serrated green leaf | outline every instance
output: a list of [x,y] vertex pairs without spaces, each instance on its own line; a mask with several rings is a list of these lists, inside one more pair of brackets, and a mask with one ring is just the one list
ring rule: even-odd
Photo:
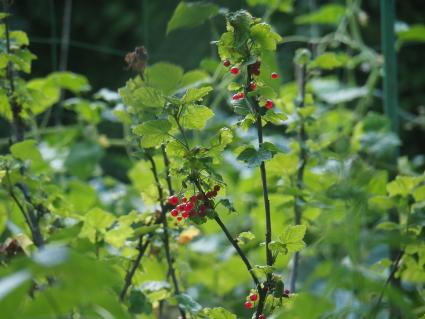
[[422,185],[414,190],[412,194],[416,202],[418,202],[425,201],[425,185]]
[[37,141],[29,139],[12,145],[10,149],[12,154],[13,155],[23,161],[30,161],[31,167],[34,171],[41,171],[47,168],[47,164],[43,159],[40,152],[37,147]]
[[210,91],[212,91],[212,87],[210,86],[205,86],[207,87],[196,88],[192,88],[188,89],[182,98],[181,101],[182,104],[186,104],[193,103],[200,100],[204,97],[209,94]]
[[215,4],[202,2],[198,3],[187,3],[183,1],[179,3],[167,25],[167,34],[177,29],[182,28],[193,27],[199,25],[203,23],[208,19],[216,15],[219,11],[219,7]]
[[237,319],[237,316],[231,313],[225,309],[221,307],[217,307],[219,308],[207,308],[203,309],[202,314],[206,316],[211,319]]
[[287,251],[289,253],[298,251],[305,247],[305,244],[303,240],[306,230],[306,226],[304,225],[296,225],[292,226],[287,226],[284,231],[280,238],[279,238],[282,244],[284,244]]
[[277,44],[281,42],[282,38],[276,33],[272,30],[270,25],[265,23],[259,23],[251,27],[250,31],[253,41],[259,44],[263,50],[275,51]]
[[194,301],[192,297],[186,294],[180,294],[175,296],[178,302],[180,307],[189,312],[195,314],[202,310],[202,306],[198,303],[195,301]]
[[237,159],[244,162],[248,164],[248,167],[254,167],[258,166],[263,162],[271,159],[275,153],[276,149],[273,144],[269,143],[263,143],[258,150],[252,147],[248,147],[243,150],[238,156]]
[[183,69],[179,66],[169,63],[164,62],[160,62],[153,65],[149,67],[145,70],[145,76],[146,82],[149,86],[159,90],[163,92],[163,94],[168,95],[174,93],[178,88],[183,78]]
[[247,231],[239,234],[237,238],[238,242],[242,244],[245,244],[250,241],[254,239],[255,239],[255,235],[251,232]]
[[424,180],[424,176],[416,176],[418,177],[410,176],[397,176],[396,179],[387,184],[387,191],[389,195],[389,196],[393,197],[399,195],[404,197],[410,195],[410,194],[417,185]]
[[188,105],[186,109],[182,118],[183,127],[190,129],[203,129],[210,118],[214,116],[214,112],[206,106],[202,105],[198,105],[192,104],[193,105]]
[[155,147],[160,145],[170,138],[168,133],[171,129],[171,123],[167,120],[161,119],[159,120],[154,120],[148,121],[138,125],[133,128],[133,132],[137,135],[142,137],[141,143],[142,147]]
[[346,54],[342,53],[327,52],[320,55],[310,62],[308,66],[311,68],[318,68],[328,70],[330,70],[341,67],[345,65],[349,59],[349,58]]

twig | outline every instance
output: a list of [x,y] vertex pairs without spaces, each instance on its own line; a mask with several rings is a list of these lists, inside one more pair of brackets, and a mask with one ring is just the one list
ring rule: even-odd
[[[10,101],[13,119],[13,129],[15,137],[17,142],[23,141],[24,137],[24,123],[21,114],[22,107],[18,104],[14,95],[15,94],[14,71],[13,63],[9,61],[7,67],[7,77],[9,84],[8,96]],[[5,30],[6,44],[6,50],[7,54],[11,54],[10,38],[9,29],[9,18],[7,15],[4,19]],[[9,13],[8,0],[3,0],[4,13]]]
[[[304,173],[307,162],[307,152],[305,143],[308,137],[305,128],[304,120],[302,116],[300,116],[300,129],[298,135],[298,141],[300,148],[299,160],[299,164],[297,174],[296,186],[299,192],[301,192],[303,188]],[[305,92],[307,77],[307,70],[305,64],[298,68],[299,79],[298,83],[299,87],[299,108],[303,108],[305,105]],[[302,208],[299,202],[302,200],[302,196],[297,194],[294,198],[294,217],[295,225],[299,225],[301,223],[302,213]],[[291,279],[290,282],[290,291],[295,292],[296,283],[298,271],[299,257],[299,252],[296,252],[294,256],[294,261]]]
[[[176,296],[180,294],[179,284],[178,283],[170,251],[169,242],[168,223],[167,221],[166,210],[164,206],[163,190],[159,180],[158,174],[155,162],[153,158],[150,154],[146,154],[149,161],[150,161],[152,170],[157,187],[157,188],[161,210],[161,216],[164,234],[163,239],[165,252],[170,274],[172,278],[173,283]],[[184,310],[179,305],[179,310],[181,315],[183,319],[186,319],[186,314]]]
[[129,271],[127,272],[124,285],[122,290],[120,294],[120,301],[123,302],[128,289],[131,285],[133,277],[136,271],[140,264],[141,260],[144,255],[147,248],[150,243],[150,236],[148,236],[148,237],[143,245],[142,244],[144,236],[142,234],[139,238],[138,249],[138,254]]
[[[262,185],[264,205],[266,221],[266,258],[268,266],[272,266],[274,261],[272,253],[269,247],[272,238],[271,219],[270,204],[268,194],[267,175],[264,161],[262,161],[260,165],[260,169]],[[268,290],[272,280],[272,274],[268,272],[266,284],[263,289],[259,289],[259,301],[256,312],[255,317],[257,319],[262,314]],[[255,110],[256,114],[256,120],[258,143],[259,148],[263,145],[263,137],[262,118],[257,100],[254,99]],[[249,66],[247,66],[247,81],[245,89],[245,94],[248,100],[248,90],[253,77],[251,72]]]

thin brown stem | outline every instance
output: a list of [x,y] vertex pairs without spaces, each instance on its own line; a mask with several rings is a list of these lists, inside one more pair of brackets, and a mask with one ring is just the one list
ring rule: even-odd
[[[307,162],[307,158],[306,141],[308,137],[305,128],[304,118],[300,115],[300,128],[298,134],[298,143],[300,147],[299,161],[296,180],[296,186],[300,194],[302,192],[304,185],[304,173]],[[303,65],[297,68],[298,74],[298,79],[299,93],[298,104],[299,108],[303,108],[305,105],[305,93],[307,77],[307,72],[306,65]],[[294,221],[295,225],[299,225],[301,223],[302,215],[302,209],[301,202],[303,199],[301,195],[298,194],[294,196]],[[299,259],[299,252],[295,252],[294,256],[292,274],[290,282],[290,290],[295,293],[296,286],[296,282],[298,273]]]
[[144,244],[142,244],[144,236],[140,236],[138,245],[137,250],[138,248],[138,253],[136,258],[131,266],[130,270],[127,272],[124,285],[120,294],[120,301],[123,302],[125,298],[127,292],[130,286],[131,286],[132,280],[134,276],[137,269],[138,268],[147,248],[150,243],[151,235],[150,237],[149,235]]
[[[170,251],[169,240],[169,234],[168,225],[165,206],[164,207],[164,202],[163,189],[161,185],[159,180],[158,173],[155,162],[153,158],[150,154],[147,154],[147,157],[151,164],[152,173],[153,173],[157,188],[161,210],[161,216],[164,234],[163,239],[165,252],[169,270],[173,283],[176,296],[180,294],[179,284],[178,283],[177,278]],[[179,307],[180,313],[183,319],[186,319],[186,314],[183,308]]]

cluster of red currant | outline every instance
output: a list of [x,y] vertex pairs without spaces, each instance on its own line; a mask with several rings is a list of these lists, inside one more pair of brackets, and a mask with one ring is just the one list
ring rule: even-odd
[[170,215],[180,221],[183,219],[201,217],[205,217],[211,208],[209,199],[211,199],[217,196],[220,189],[220,185],[215,185],[213,190],[205,192],[205,196],[203,193],[199,193],[190,197],[189,200],[185,197],[179,198],[176,194],[168,198],[168,203],[173,206],[175,206],[175,208],[171,210]]
[[[249,65],[249,72],[252,74],[257,76],[260,75],[260,70],[261,62],[257,61],[253,64]],[[242,92],[238,92],[232,96],[233,101],[238,101],[245,98],[245,94]],[[273,101],[270,99],[266,99],[264,105],[267,109],[272,109],[273,107]],[[238,75],[240,71],[238,67],[234,66],[230,68],[230,72],[234,75]],[[254,81],[252,81],[249,86],[249,90],[252,91],[256,90],[258,84]],[[222,62],[225,67],[229,67],[231,65],[230,60],[226,59]],[[272,79],[276,79],[279,77],[278,73],[274,72],[270,74]]]
[[[248,299],[244,304],[245,308],[250,309],[254,306],[258,299],[258,295],[254,293],[255,294],[250,294],[247,299]],[[259,317],[259,319],[266,319],[266,316],[264,314],[260,314]]]

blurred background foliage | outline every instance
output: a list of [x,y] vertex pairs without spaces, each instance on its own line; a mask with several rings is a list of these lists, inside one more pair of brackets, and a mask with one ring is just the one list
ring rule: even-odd
[[[113,287],[117,292],[128,267],[128,261],[135,256],[132,217],[137,225],[139,215],[130,211],[151,211],[156,192],[147,162],[134,160],[127,146],[128,129],[118,121],[125,117],[117,91],[133,75],[124,64],[124,55],[142,44],[149,50],[149,63],[168,61],[182,66],[185,70],[202,69],[216,90],[209,102],[217,115],[205,130],[190,137],[196,142],[213,135],[222,124],[239,120],[231,113],[228,93],[218,80],[225,76],[212,41],[218,40],[225,27],[223,16],[217,16],[194,28],[176,30],[166,35],[167,24],[179,1],[148,1],[15,0],[12,7],[11,29],[27,31],[30,39],[29,49],[38,57],[32,64],[31,76],[23,74],[24,79],[42,77],[60,69],[63,16],[67,4],[72,3],[66,70],[81,74],[87,78],[50,77],[51,82],[60,83],[56,89],[67,88],[63,108],[56,102],[49,118],[41,110],[37,120],[47,119],[37,149],[32,142],[12,152],[15,157],[32,161],[37,178],[25,180],[35,195],[45,187],[41,196],[61,218],[49,217],[42,221],[43,230],[50,236],[49,241],[69,244],[77,252],[72,254],[60,247],[51,247],[45,252],[35,254],[29,261],[15,260],[0,275],[10,275],[10,269],[22,270],[11,275],[19,287],[0,301],[5,313],[12,313],[30,287],[30,275],[40,280],[52,274],[64,280],[65,286],[52,291],[59,301],[59,310],[52,306],[48,294],[22,310],[22,318],[30,318],[34,314],[53,318],[56,312],[66,313],[81,301],[102,305],[117,318],[128,317],[113,295],[104,292]],[[372,302],[380,294],[390,266],[389,248],[402,244],[410,245],[398,276],[403,280],[403,290],[389,289],[385,294],[386,306],[377,317],[389,319],[391,306],[396,305],[408,319],[423,315],[425,247],[402,232],[405,227],[423,240],[425,189],[423,185],[425,112],[424,106],[425,66],[423,62],[425,5],[423,1],[397,1],[398,56],[401,132],[400,140],[390,132],[388,120],[383,115],[382,90],[379,76],[372,87],[372,94],[366,94],[363,84],[371,79],[375,65],[381,72],[379,0],[363,1],[355,16],[361,35],[355,45],[364,55],[347,46],[342,46],[346,55],[315,61],[318,71],[308,85],[315,120],[308,123],[312,157],[305,175],[308,202],[305,206],[303,222],[309,226],[306,238],[307,248],[302,251],[299,279],[301,294],[276,318],[371,318]],[[250,287],[249,274],[241,270],[241,263],[215,223],[206,223],[185,239],[179,226],[173,228],[172,235],[179,244],[172,247],[179,253],[176,262],[183,288],[202,306],[223,306],[241,317],[248,315],[242,303]],[[308,45],[313,52],[320,46],[320,40],[339,27],[339,14],[360,1],[284,0],[278,10],[271,1],[254,0],[240,1],[230,0],[213,2],[231,10],[246,8],[256,16],[267,18],[284,40],[277,50],[277,70],[281,76],[276,108],[290,114],[295,111],[296,88],[293,61],[295,51]],[[250,143],[254,137],[251,131],[236,130],[235,139],[218,170],[224,178],[238,214],[228,214],[224,207],[219,212],[234,235],[250,229],[256,237],[243,246],[255,264],[264,264],[263,251],[258,248],[264,229],[259,172],[247,168],[235,159],[239,146]],[[297,167],[296,120],[292,118],[283,126],[267,126],[267,136],[281,152],[266,164],[270,174],[274,233],[280,233],[285,225],[293,223],[294,188],[292,183]],[[127,306],[141,318],[153,318],[151,304],[166,298],[171,306],[177,303],[170,295],[170,286],[164,279],[167,272],[160,241],[156,240],[150,249],[134,279],[136,289],[132,290]],[[2,193],[1,209],[10,212],[12,223],[6,224],[6,218],[1,218],[2,242],[17,230],[12,225],[26,226],[15,207],[5,200],[7,194]],[[0,132],[4,154],[8,148],[9,124],[1,117]],[[279,259],[277,266],[288,286],[290,257]],[[399,210],[402,217],[399,225],[387,220],[387,210],[395,207]],[[401,156],[397,164],[391,162],[391,154],[401,141]],[[329,14],[314,16],[325,5],[333,5]],[[99,316],[99,309],[83,308],[86,314]],[[342,51],[341,47],[330,41],[323,46]],[[99,293],[83,289],[88,281]],[[119,224],[118,232],[107,228],[113,223]],[[397,171],[405,176],[391,183]],[[177,316],[176,306],[171,309],[169,317]],[[123,242],[129,238],[131,243],[123,248]],[[33,131],[28,134],[38,138],[38,131]],[[51,174],[52,178],[43,178],[44,173]],[[72,218],[82,222],[72,224]]]

